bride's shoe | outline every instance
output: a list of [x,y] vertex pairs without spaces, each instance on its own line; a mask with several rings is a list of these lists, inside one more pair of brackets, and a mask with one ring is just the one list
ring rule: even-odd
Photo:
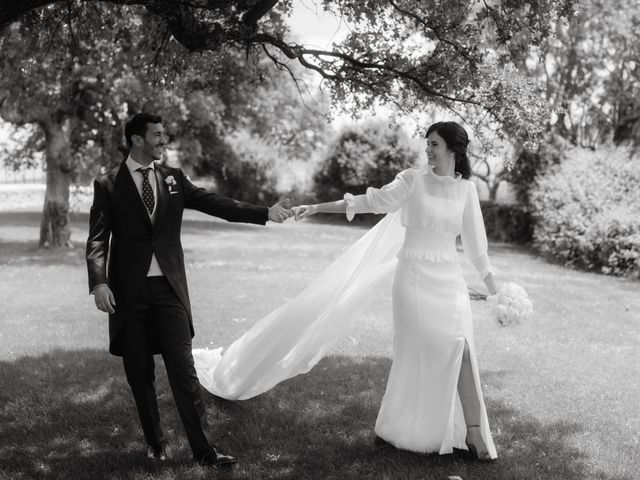
[[479,425],[474,425],[472,426],[467,426],[467,431],[466,444],[469,450],[470,454],[474,456],[477,460],[484,461],[493,461],[490,455],[482,438]]

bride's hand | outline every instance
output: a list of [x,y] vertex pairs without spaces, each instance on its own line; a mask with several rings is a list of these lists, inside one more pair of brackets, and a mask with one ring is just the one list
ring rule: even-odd
[[293,208],[292,209],[296,221],[298,221],[305,217],[313,215],[317,213],[317,210],[314,205],[301,205]]

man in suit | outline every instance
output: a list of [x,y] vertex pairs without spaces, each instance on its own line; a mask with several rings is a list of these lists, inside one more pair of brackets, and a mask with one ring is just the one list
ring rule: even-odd
[[130,149],[129,157],[117,167],[95,179],[86,256],[90,289],[98,309],[109,314],[110,353],[122,357],[127,380],[132,391],[147,445],[147,456],[158,461],[166,459],[166,441],[160,423],[154,380],[154,354],[162,354],[171,388],[195,461],[203,465],[216,466],[234,464],[236,460],[210,444],[205,434],[206,421],[205,406],[191,351],[194,333],[180,235],[183,209],[190,208],[234,222],[265,224],[269,220],[281,223],[292,214],[279,203],[269,208],[236,201],[194,186],[181,170],[153,163],[162,158],[166,139],[161,117],[147,114],[137,114],[125,125],[125,136]]

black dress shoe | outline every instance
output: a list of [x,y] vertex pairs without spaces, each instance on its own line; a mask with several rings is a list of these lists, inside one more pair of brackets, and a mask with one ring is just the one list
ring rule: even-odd
[[147,459],[163,462],[167,460],[166,445],[162,443],[160,446],[156,447],[148,445],[146,452]]
[[226,466],[230,466],[238,462],[233,456],[227,455],[221,452],[214,447],[211,447],[204,455],[196,459],[197,463],[202,466],[217,467]]

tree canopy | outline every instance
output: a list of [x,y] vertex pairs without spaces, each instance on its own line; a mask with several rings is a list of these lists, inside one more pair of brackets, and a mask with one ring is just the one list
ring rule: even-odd
[[[526,55],[530,47],[539,44],[550,32],[551,27],[559,17],[571,15],[573,0],[482,0],[422,0],[315,0],[316,4],[334,13],[352,25],[352,31],[344,40],[330,49],[323,50],[293,42],[288,35],[285,20],[292,10],[292,0],[111,0],[111,4],[142,6],[157,19],[156,26],[143,34],[157,36],[155,42],[160,50],[174,39],[188,52],[211,52],[230,48],[243,51],[257,50],[285,69],[294,62],[321,75],[331,87],[335,104],[356,110],[372,106],[379,102],[395,105],[404,112],[414,112],[429,104],[455,109],[463,105],[471,105],[481,109],[510,135],[525,139],[536,138],[549,111],[536,86],[519,73],[514,64]],[[96,0],[61,3],[43,0],[26,0],[21,2],[1,1],[0,6],[0,28],[7,28],[15,21],[38,9],[69,12],[83,5],[104,3]]]
[[47,187],[41,235],[41,245],[69,245],[67,222],[69,182],[93,178],[98,172],[119,162],[128,149],[123,140],[123,123],[131,114],[146,110],[163,115],[173,141],[172,150],[182,156],[189,154],[191,163],[222,181],[226,162],[233,160],[233,155],[216,155],[234,132],[244,129],[254,136],[271,138],[284,145],[287,154],[303,157],[315,147],[324,129],[324,112],[305,105],[295,88],[268,58],[229,49],[188,54],[180,44],[166,37],[158,17],[141,7],[95,3],[72,2],[63,6],[51,6],[29,12],[0,32],[0,116],[16,125],[29,124],[40,126],[25,147],[32,151],[42,148],[46,153]]
[[[262,111],[278,112],[285,101],[276,107],[272,88],[267,93],[251,88],[251,79],[269,77],[269,65],[287,73],[299,91],[304,88],[304,72],[315,72],[330,89],[334,107],[355,113],[383,104],[412,115],[438,105],[462,115],[471,110],[475,123],[496,125],[496,131],[521,144],[539,138],[547,123],[549,108],[539,85],[526,78],[519,67],[535,45],[540,45],[560,18],[572,15],[572,0],[420,0],[311,0],[347,22],[351,31],[341,42],[322,50],[291,39],[286,20],[292,10],[293,0],[70,0],[66,1],[26,0],[19,2],[0,0],[0,115],[15,124],[34,123],[42,128],[47,161],[47,188],[41,237],[41,245],[68,244],[67,216],[69,181],[82,163],[100,156],[113,162],[115,151],[124,150],[120,126],[128,114],[145,108],[168,114],[167,130],[196,148],[221,146],[220,138],[251,138],[269,128],[280,142],[292,141],[291,151],[302,151],[314,142],[313,136],[305,140],[283,118],[309,119],[302,110],[290,109],[276,122],[264,121]],[[219,127],[234,120],[245,125],[249,135],[239,136]],[[270,77],[270,85],[282,85],[285,79],[282,75]],[[232,100],[247,98],[245,107]],[[243,151],[249,159],[254,153]]]
[[594,148],[607,141],[640,143],[640,3],[635,0],[583,0],[580,9],[570,21],[558,21],[553,26],[554,35],[542,42],[538,50],[540,60],[524,66],[529,76],[543,84],[550,107],[559,114],[554,130],[573,145]]

